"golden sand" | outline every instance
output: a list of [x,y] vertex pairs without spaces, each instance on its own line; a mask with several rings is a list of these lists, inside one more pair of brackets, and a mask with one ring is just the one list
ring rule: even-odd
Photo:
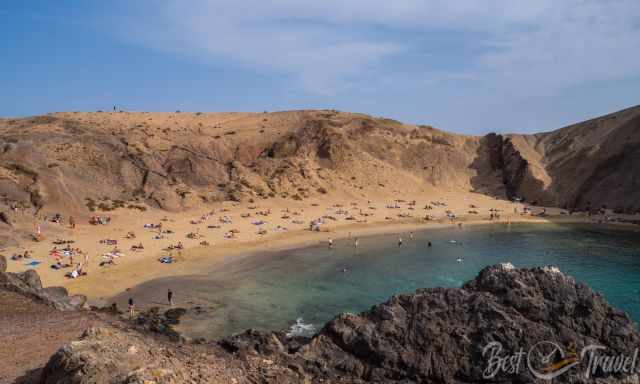
[[[158,210],[136,213],[126,209],[110,212],[111,221],[109,225],[92,225],[79,220],[75,229],[70,229],[67,224],[48,223],[43,225],[44,242],[25,240],[21,246],[4,249],[7,255],[27,250],[42,263],[37,269],[45,286],[65,286],[71,293],[87,295],[93,303],[112,296],[142,282],[161,277],[196,274],[230,258],[249,253],[282,249],[320,243],[347,236],[362,236],[384,233],[398,233],[430,228],[453,226],[461,222],[465,225],[516,222],[590,222],[591,218],[583,214],[561,215],[559,209],[546,208],[547,217],[520,214],[523,205],[502,200],[496,200],[480,194],[451,192],[435,197],[416,199],[416,206],[409,205],[410,198],[399,204],[400,208],[387,208],[395,202],[331,198],[293,202],[274,199],[255,204],[225,202],[185,212],[173,214]],[[56,270],[49,267],[56,261],[49,253],[56,238],[74,240],[72,247],[87,252],[90,256],[87,275],[72,279],[64,276],[71,268]],[[104,239],[117,239],[117,246],[125,255],[116,259],[117,265],[99,266],[103,254],[113,250],[114,246],[99,243]],[[164,229],[171,229],[174,233],[161,240],[152,239],[159,230],[142,228],[145,223],[162,223]],[[309,222],[323,216],[332,216],[337,220],[326,219],[319,232],[309,231]],[[25,261],[9,261],[9,271],[26,270]],[[178,261],[172,264],[162,264],[157,259],[170,254]],[[489,221],[490,208],[501,210],[500,220]],[[423,208],[431,201],[441,201],[448,205],[427,210]],[[183,250],[167,251],[163,248],[179,243],[185,245]],[[143,251],[131,251],[130,246],[141,243],[145,246]],[[238,230],[234,238],[225,238],[224,234],[233,229]],[[194,240],[186,236],[191,232],[198,232],[202,237]],[[192,224],[209,212],[215,212],[199,224]],[[457,215],[454,222],[447,218],[446,210]],[[231,217],[232,223],[222,223],[219,219],[224,216]],[[271,210],[270,216],[259,216],[255,212]],[[252,224],[253,219],[268,222],[261,226]],[[127,232],[135,232],[136,239],[126,239]],[[260,227],[267,229],[267,234],[257,234]],[[287,231],[276,231],[277,226],[286,227]],[[541,212],[543,208],[533,208],[533,214]],[[347,210],[349,215],[335,213],[340,210]],[[426,213],[435,218],[424,220]],[[209,242],[208,247],[200,244],[204,241]],[[346,220],[350,214],[356,220]],[[304,224],[293,224],[294,219]],[[221,228],[207,228],[213,225]],[[479,214],[468,213],[474,210]]]

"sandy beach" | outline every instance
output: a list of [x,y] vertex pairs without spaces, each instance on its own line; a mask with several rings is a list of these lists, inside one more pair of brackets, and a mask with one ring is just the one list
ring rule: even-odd
[[[88,295],[91,303],[105,304],[105,299],[143,282],[156,278],[194,274],[241,255],[303,246],[346,237],[359,237],[383,233],[406,233],[421,229],[463,225],[517,222],[593,222],[597,217],[588,217],[584,214],[562,215],[560,209],[534,207],[526,214],[522,213],[524,205],[490,198],[481,194],[451,192],[438,197],[415,199],[408,197],[384,201],[331,197],[323,200],[293,201],[270,200],[264,203],[242,203],[226,202],[175,214],[152,209],[138,214],[125,209],[109,212],[110,223],[106,225],[90,225],[87,218],[76,218],[76,226],[72,230],[65,219],[61,224],[48,222],[40,224],[46,240],[36,242],[27,240],[19,247],[7,247],[3,253],[10,255],[28,250],[33,259],[41,261],[37,268],[45,286],[64,285],[71,293]],[[71,248],[78,248],[89,256],[88,265],[83,267],[87,274],[76,278],[65,277],[72,267],[56,270],[50,267],[56,260],[50,253],[55,246],[52,242],[58,240],[73,240]],[[23,271],[30,260],[9,261],[9,271]],[[112,252],[116,248],[122,255],[113,258],[115,264],[100,264],[107,260],[103,255]],[[144,228],[145,224],[161,224],[164,232],[161,239],[154,239],[159,229]],[[309,231],[309,222],[324,217],[319,231]],[[162,256],[171,256],[175,263],[165,264],[158,261]],[[500,215],[499,219],[490,220],[492,209],[496,209]],[[133,251],[131,247],[142,243],[145,249]],[[166,249],[181,243],[184,249]],[[82,262],[85,256],[76,256],[76,262]],[[105,240],[115,240],[118,244],[106,244]],[[136,238],[127,238],[128,233],[134,233]],[[548,214],[544,217],[538,216],[543,210]],[[453,220],[447,213],[455,215]],[[431,220],[424,220],[427,214]]]
[[[604,189],[587,168],[578,176],[555,146],[566,141],[567,129],[546,135],[472,136],[448,133],[429,126],[418,126],[360,114],[327,110],[305,110],[268,113],[228,113],[64,112],[26,119],[0,119],[0,132],[11,144],[3,155],[0,170],[0,204],[0,243],[6,246],[0,252],[9,259],[8,271],[21,271],[35,266],[45,286],[64,286],[73,294],[85,294],[94,304],[145,281],[160,277],[193,274],[239,255],[326,242],[331,238],[408,231],[420,228],[494,222],[538,221],[599,222],[605,215],[574,214],[540,206],[569,207],[578,211],[605,212],[611,218],[637,213],[628,183],[612,179]],[[617,112],[616,125],[635,118],[637,109]],[[575,143],[577,149],[599,142],[602,138],[594,134]],[[65,277],[81,263],[83,275],[76,278]],[[510,202],[517,199],[536,206],[523,215],[524,204]],[[110,222],[90,225],[92,214]],[[316,232],[308,230],[313,220],[323,221]],[[570,163],[598,166],[575,157]],[[566,181],[591,181],[580,187]],[[161,257],[170,257],[171,265],[158,262]],[[40,229],[44,241],[32,240]],[[66,246],[81,252],[63,252]],[[28,258],[11,258],[27,252]],[[50,268],[58,262],[61,269]]]

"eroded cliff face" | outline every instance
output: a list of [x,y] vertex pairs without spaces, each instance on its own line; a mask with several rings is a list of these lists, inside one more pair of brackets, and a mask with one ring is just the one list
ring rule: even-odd
[[[112,383],[140,383],[150,380],[160,383],[194,382],[201,383],[234,382],[291,383],[363,383],[484,382],[489,379],[498,382],[535,382],[540,380],[524,360],[517,371],[492,370],[484,350],[487,345],[499,343],[502,357],[533,349],[541,341],[551,341],[566,350],[580,351],[588,345],[603,345],[607,355],[632,355],[640,340],[637,328],[627,315],[609,306],[603,297],[554,268],[515,269],[508,264],[485,268],[474,280],[457,289],[423,289],[411,294],[397,296],[360,314],[341,314],[328,323],[312,339],[288,338],[282,333],[264,333],[251,331],[211,344],[201,344],[194,351],[187,345],[179,350],[140,335],[116,330],[90,330],[78,342],[65,346],[52,357],[43,374],[42,383],[88,383],[100,378]],[[554,378],[555,382],[588,383],[594,380],[584,375],[585,360],[578,365]],[[636,373],[612,375],[595,372],[599,383],[636,382]],[[221,361],[226,368],[217,376],[208,375]],[[556,356],[545,364],[556,362]]]
[[499,197],[503,197],[511,200],[518,199],[524,199],[528,201],[535,201],[541,197],[544,192],[542,182],[537,179],[531,172],[530,164],[516,148],[509,137],[492,133],[481,138],[476,159],[472,165],[478,172],[477,176],[472,179],[472,183],[478,191]]

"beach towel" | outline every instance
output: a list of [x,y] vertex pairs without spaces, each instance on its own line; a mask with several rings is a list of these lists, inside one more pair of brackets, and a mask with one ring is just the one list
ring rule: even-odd
[[116,258],[125,256],[125,254],[118,252],[110,252],[102,255],[103,257],[110,258]]
[[171,257],[163,257],[158,260],[162,263],[169,264],[170,264],[175,262],[173,258]]
[[31,262],[24,264],[27,266],[36,266],[40,264],[42,262],[37,260],[32,260]]

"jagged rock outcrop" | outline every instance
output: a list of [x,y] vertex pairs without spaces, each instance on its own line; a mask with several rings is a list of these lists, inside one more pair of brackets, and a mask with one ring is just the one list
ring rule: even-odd
[[2,268],[3,262],[6,269],[6,259],[0,255],[0,289],[17,293],[24,296],[60,310],[77,310],[83,308],[88,299],[83,295],[75,295],[69,296],[68,291],[63,287],[51,287],[43,288],[40,278],[37,272],[31,269],[23,272],[17,273],[4,272]]
[[542,181],[536,178],[532,171],[530,162],[524,158],[513,143],[511,138],[492,133],[481,138],[478,150],[478,156],[471,167],[478,171],[478,175],[471,179],[475,189],[481,192],[497,196],[503,196],[511,200],[518,198],[531,202],[543,200],[545,195]]
[[[538,350],[540,341],[554,342],[568,354],[575,349],[581,362],[554,377],[554,382],[588,383],[596,377],[599,383],[638,382],[637,373],[609,374],[596,370],[589,379],[585,376],[586,362],[579,352],[588,345],[604,346],[603,354],[632,356],[640,340],[638,329],[626,314],[609,306],[603,297],[552,267],[525,269],[516,269],[507,264],[484,268],[477,277],[460,288],[422,289],[413,294],[399,295],[358,315],[344,313],[328,323],[312,339],[290,338],[279,332],[266,333],[251,331],[222,340],[217,344],[229,353],[218,356],[228,364],[239,363],[241,368],[232,375],[235,382],[292,383],[328,382],[335,383],[423,383],[536,382],[541,380],[534,374],[549,373],[536,363],[548,366],[561,358],[546,351],[550,359],[537,361],[537,352],[531,355],[533,370],[528,367],[529,357],[523,356],[518,370],[497,370],[489,364],[485,347],[500,344],[500,357],[515,355],[520,351]],[[61,383],[88,383],[98,377],[113,383],[138,383],[132,377],[142,372],[146,375],[160,367],[165,368],[155,380],[160,383],[178,382],[182,379],[200,383],[217,382],[216,378],[193,375],[201,369],[200,360],[175,353],[169,356],[165,350],[152,355],[154,342],[139,336],[125,338],[119,331],[90,331],[78,342],[64,347],[52,357],[43,374],[43,383],[54,383],[56,379],[65,378]],[[138,352],[130,356],[125,350],[134,348]]]
[[173,326],[179,324],[179,319],[186,313],[186,309],[182,308],[173,308],[168,310],[161,314],[158,307],[153,307],[137,316],[135,323],[138,328],[163,335],[174,341],[182,341],[180,334],[174,330]]

